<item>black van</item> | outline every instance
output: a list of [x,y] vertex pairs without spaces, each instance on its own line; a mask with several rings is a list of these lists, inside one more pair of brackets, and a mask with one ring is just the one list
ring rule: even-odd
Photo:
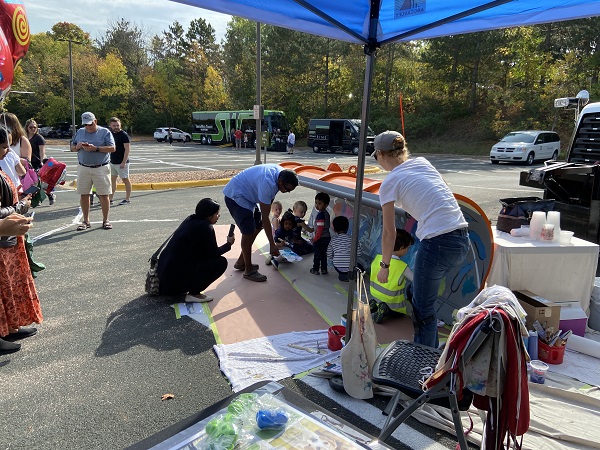
[[[361,119],[311,119],[309,123],[308,140],[308,146],[312,147],[315,154],[321,151],[340,152],[350,152],[358,156],[359,147]],[[374,139],[375,135],[369,126],[367,133],[367,144],[366,153],[371,154],[374,149]]]

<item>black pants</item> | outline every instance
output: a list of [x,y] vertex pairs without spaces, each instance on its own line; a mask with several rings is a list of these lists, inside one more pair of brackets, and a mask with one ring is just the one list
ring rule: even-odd
[[227,267],[227,259],[221,255],[216,258],[207,260],[203,260],[191,263],[186,273],[176,273],[167,269],[160,278],[159,283],[159,290],[161,294],[168,295],[175,295],[186,294],[197,295],[203,291],[218,278],[224,273]]
[[320,267],[322,271],[327,271],[327,254],[326,256],[328,246],[331,239],[330,237],[322,237],[313,243],[314,258],[313,261],[313,270],[318,271]]

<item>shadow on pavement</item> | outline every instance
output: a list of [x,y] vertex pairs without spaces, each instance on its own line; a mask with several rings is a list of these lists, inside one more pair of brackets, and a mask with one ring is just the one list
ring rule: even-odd
[[147,346],[159,351],[167,351],[179,349],[185,355],[196,355],[211,349],[214,344],[214,339],[209,329],[202,325],[188,318],[176,319],[175,314],[170,304],[179,300],[172,297],[154,297],[143,295],[126,304],[108,316],[100,345],[95,352],[95,357],[104,357],[114,355],[139,345]]

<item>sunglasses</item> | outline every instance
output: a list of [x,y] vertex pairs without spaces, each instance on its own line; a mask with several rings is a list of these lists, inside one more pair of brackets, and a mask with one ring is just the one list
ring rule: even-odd
[[93,122],[89,124],[85,124],[85,127],[93,126],[95,124]]

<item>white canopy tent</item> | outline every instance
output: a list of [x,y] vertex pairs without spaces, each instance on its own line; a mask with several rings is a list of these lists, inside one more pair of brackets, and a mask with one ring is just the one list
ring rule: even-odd
[[[246,18],[254,21],[330,38],[363,45],[365,50],[366,62],[361,118],[363,124],[368,124],[374,57],[376,50],[386,43],[424,39],[496,29],[591,17],[600,15],[600,0],[499,0],[493,1],[463,0],[351,0],[344,2],[322,0],[170,0],[205,9]],[[361,206],[365,160],[366,135],[367,127],[362,125],[357,170],[357,179],[354,198],[354,210],[359,211]],[[353,221],[351,267],[355,267],[358,238],[359,221]],[[348,318],[352,318],[353,294],[356,280],[352,280],[348,300]]]

